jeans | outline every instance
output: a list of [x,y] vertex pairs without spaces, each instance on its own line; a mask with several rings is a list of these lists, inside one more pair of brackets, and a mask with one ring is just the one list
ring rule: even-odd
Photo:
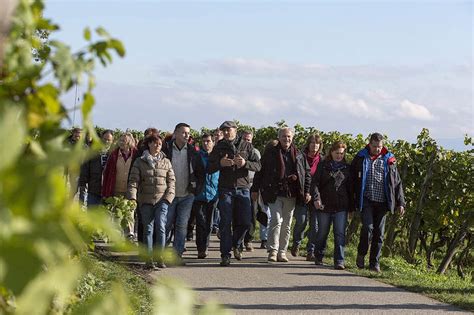
[[316,211],[316,215],[318,223],[318,231],[316,235],[315,244],[315,255],[318,260],[322,260],[323,259],[327,243],[327,238],[330,230],[331,224],[333,224],[334,242],[334,264],[344,264],[345,233],[346,226],[347,222],[347,211],[340,211],[335,213],[331,213]]
[[207,201],[194,201],[193,208],[196,218],[196,244],[198,252],[205,252],[209,245],[209,237],[210,239],[213,212],[216,201],[205,202]]
[[314,253],[316,235],[318,230],[318,224],[314,208],[313,209],[308,205],[296,205],[294,213],[295,223],[293,233],[293,245],[300,245],[304,236],[304,232],[309,220],[309,229],[307,233],[308,240],[307,247],[307,253],[309,254]]
[[240,248],[241,245],[246,233],[250,226],[251,212],[250,194],[249,189],[243,188],[237,188],[231,189],[221,188],[219,195],[219,201],[218,206],[220,213],[220,222],[219,226],[220,232],[220,250],[222,258],[231,256],[230,252],[232,248]]
[[156,241],[155,245],[158,249],[162,249],[165,247],[166,235],[166,227],[168,208],[168,203],[164,201],[161,201],[154,205],[150,204],[144,204],[140,205],[139,212],[140,210],[143,229],[143,239],[145,242],[149,254],[151,254],[153,250],[153,243],[154,234],[156,234]]
[[375,267],[379,266],[379,263],[383,241],[386,217],[388,210],[387,204],[385,202],[381,203],[371,201],[364,197],[363,207],[361,215],[362,219],[362,227],[360,235],[360,241],[358,247],[358,255],[363,256],[367,254],[370,245],[369,267]]
[[91,193],[88,193],[86,199],[87,204],[87,208],[90,208],[91,206],[95,206],[103,204],[102,203],[102,197],[99,195]]
[[273,251],[277,251],[280,253],[286,253],[287,250],[291,232],[291,222],[296,201],[295,198],[290,198],[282,197],[278,196],[274,203],[270,203],[269,205],[271,213],[270,228],[269,227],[267,250],[269,252]]
[[175,197],[173,201],[169,206],[168,211],[166,227],[167,243],[171,242],[171,237],[173,225],[174,225],[174,239],[173,246],[179,256],[182,256],[184,249],[188,223],[194,199],[194,195],[190,194],[183,197]]
[[267,226],[264,226],[260,224],[260,240],[263,241],[267,241],[268,237],[268,230],[270,226],[271,214],[270,209],[268,205],[263,205],[262,211],[263,210],[267,215],[268,219]]
[[216,229],[220,228],[219,227],[220,219],[220,213],[216,203],[214,207],[214,210],[212,220],[212,227]]

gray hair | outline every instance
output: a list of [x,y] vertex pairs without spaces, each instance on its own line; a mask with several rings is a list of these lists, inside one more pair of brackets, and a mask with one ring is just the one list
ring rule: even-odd
[[290,131],[292,135],[293,136],[294,136],[294,132],[293,128],[287,127],[283,127],[279,129],[278,132],[278,138],[280,138],[280,136],[281,136],[283,132],[288,131]]

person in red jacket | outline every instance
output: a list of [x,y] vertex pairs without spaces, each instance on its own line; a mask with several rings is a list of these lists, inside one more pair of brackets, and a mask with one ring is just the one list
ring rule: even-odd
[[[133,161],[134,161],[137,151],[134,145],[135,142],[131,133],[125,133],[120,136],[118,143],[119,147],[112,152],[107,162],[104,170],[102,188],[102,198],[105,199],[112,196],[126,196],[129,172]],[[134,239],[134,223],[131,222],[127,228],[124,231],[125,236],[130,239]]]

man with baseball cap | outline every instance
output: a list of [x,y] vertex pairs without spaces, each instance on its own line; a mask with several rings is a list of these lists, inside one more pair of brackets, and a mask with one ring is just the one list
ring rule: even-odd
[[246,233],[250,226],[252,216],[251,211],[249,171],[253,171],[258,172],[261,167],[260,161],[253,148],[252,144],[243,140],[237,136],[237,126],[235,122],[231,121],[226,121],[219,126],[223,132],[224,138],[217,143],[209,158],[209,174],[220,170],[219,182],[218,186],[219,192],[219,201],[218,206],[221,216],[219,225],[220,235],[221,266],[227,266],[230,264],[231,250],[233,249],[234,257],[238,260],[242,260],[242,254],[240,248]]

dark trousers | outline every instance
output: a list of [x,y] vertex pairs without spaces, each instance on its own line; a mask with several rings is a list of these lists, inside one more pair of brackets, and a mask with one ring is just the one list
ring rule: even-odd
[[219,226],[221,238],[220,239],[220,245],[221,257],[230,257],[232,247],[239,248],[250,225],[251,212],[250,195],[249,189],[241,188],[227,189],[223,187],[220,191],[218,207],[220,212],[220,222]]
[[256,214],[254,211],[253,200],[251,200],[251,218],[249,230],[247,232],[244,238],[244,243],[248,243],[254,240],[254,236],[256,224]]
[[196,218],[196,211],[193,205],[187,227],[187,231],[186,238],[192,239],[193,237],[193,233],[196,223],[197,225]]
[[385,225],[387,211],[388,211],[386,203],[374,202],[364,198],[363,207],[361,214],[362,220],[362,227],[360,235],[360,241],[358,247],[358,255],[365,256],[368,252],[370,246],[369,266],[372,267],[379,266],[379,262],[383,242]]
[[309,254],[314,253],[315,245],[315,241],[318,230],[318,224],[315,209],[310,207],[309,205],[299,205],[297,204],[293,215],[295,219],[294,229],[293,230],[293,246],[300,245],[304,237],[304,233],[307,226],[309,220],[309,228],[307,231],[308,242],[307,243],[307,253]]
[[212,224],[213,211],[215,206],[216,201],[212,201],[208,202],[204,201],[194,201],[193,208],[193,212],[195,213],[196,225],[196,244],[198,252],[205,252],[208,248],[209,244],[209,240],[211,232]]

